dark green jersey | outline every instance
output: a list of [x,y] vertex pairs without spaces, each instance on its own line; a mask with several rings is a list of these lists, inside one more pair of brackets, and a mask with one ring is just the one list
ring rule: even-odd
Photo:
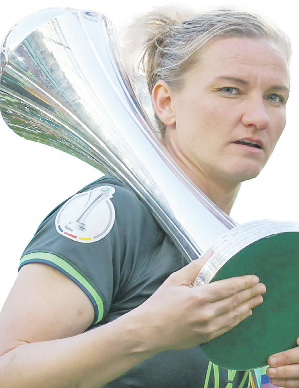
[[[55,209],[42,223],[24,252],[20,266],[34,262],[45,263],[58,269],[75,282],[86,294],[94,305],[95,318],[91,328],[101,325],[113,320],[136,307],[148,298],[170,274],[187,264],[186,260],[173,244],[146,207],[131,190],[114,178],[104,177],[85,188]],[[165,351],[145,361],[116,380],[106,385],[108,387],[180,388],[184,387],[205,388],[246,388],[251,386],[251,372],[241,372],[229,371],[214,365],[205,358],[197,346],[191,349],[179,351]]]

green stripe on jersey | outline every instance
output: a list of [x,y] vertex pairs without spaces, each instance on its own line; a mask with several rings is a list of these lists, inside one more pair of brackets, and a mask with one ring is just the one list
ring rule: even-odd
[[67,275],[74,279],[83,289],[87,291],[88,296],[90,296],[92,304],[97,306],[97,315],[95,318],[95,323],[100,322],[102,318],[104,313],[104,309],[103,302],[99,294],[93,286],[72,266],[60,257],[50,253],[40,252],[36,252],[25,255],[21,258],[20,265],[30,262],[35,262],[46,263],[60,269]]

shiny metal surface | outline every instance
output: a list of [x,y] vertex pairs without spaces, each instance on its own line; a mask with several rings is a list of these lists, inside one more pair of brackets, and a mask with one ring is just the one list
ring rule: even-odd
[[93,12],[85,12],[68,9],[53,8],[36,13],[17,24],[8,35],[3,45],[1,53],[1,76],[0,97],[1,113],[8,126],[25,138],[46,144],[70,153],[106,173],[115,175],[130,186],[150,208],[152,212],[163,227],[173,238],[176,244],[190,260],[196,258],[210,247],[218,238],[237,224],[223,212],[192,184],[172,160],[167,151],[156,136],[134,92],[121,60],[112,24],[104,15]]

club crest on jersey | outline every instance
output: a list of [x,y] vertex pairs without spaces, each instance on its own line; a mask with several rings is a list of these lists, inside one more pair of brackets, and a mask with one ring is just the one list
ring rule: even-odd
[[56,217],[55,223],[57,232],[69,239],[83,243],[90,243],[95,242],[105,237],[110,231],[113,226],[115,219],[115,210],[111,199],[116,190],[110,186],[101,186],[96,188],[76,195],[66,202],[62,207]]

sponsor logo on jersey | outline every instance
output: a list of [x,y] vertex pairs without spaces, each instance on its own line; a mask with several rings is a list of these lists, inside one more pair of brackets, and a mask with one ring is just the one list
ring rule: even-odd
[[99,240],[103,238],[109,233],[113,226],[115,219],[115,210],[111,199],[116,190],[110,186],[101,186],[76,195],[66,202],[60,210],[56,217],[55,223],[57,232],[70,239],[82,243],[91,243]]

